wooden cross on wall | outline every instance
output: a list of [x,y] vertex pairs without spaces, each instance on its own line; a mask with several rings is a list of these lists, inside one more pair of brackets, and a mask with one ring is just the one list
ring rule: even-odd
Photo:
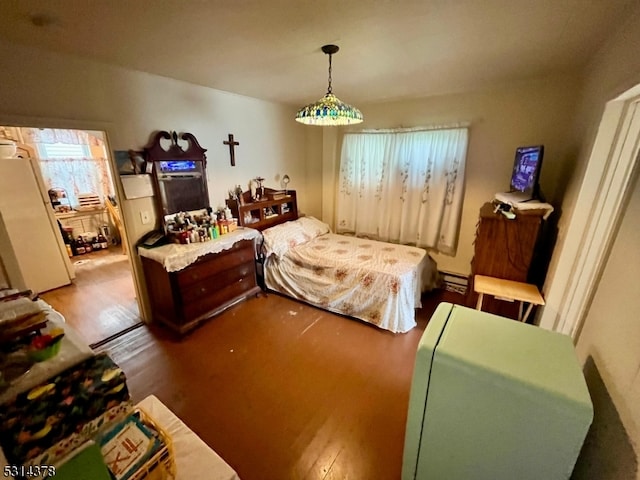
[[228,134],[228,139],[227,141],[223,141],[223,145],[224,144],[229,146],[231,166],[235,166],[235,154],[234,147],[239,145],[239,142],[234,141],[234,137],[233,134]]

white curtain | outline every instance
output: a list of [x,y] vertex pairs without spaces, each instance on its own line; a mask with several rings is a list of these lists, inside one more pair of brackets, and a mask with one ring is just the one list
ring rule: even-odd
[[455,255],[464,190],[464,173],[469,130],[465,127],[422,130],[377,131],[345,134],[342,149],[337,202],[337,231],[396,243],[409,244],[431,249],[451,255]]
[[43,178],[49,188],[65,188],[71,206],[78,206],[77,196],[81,193],[93,193],[98,195],[103,203],[108,195],[114,194],[112,181],[106,158],[58,158],[54,159],[41,159],[39,163]]

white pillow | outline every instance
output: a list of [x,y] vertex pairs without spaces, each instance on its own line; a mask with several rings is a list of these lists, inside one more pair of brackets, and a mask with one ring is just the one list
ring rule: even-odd
[[300,217],[297,221],[301,226],[304,232],[310,235],[311,239],[315,238],[318,236],[323,235],[331,232],[329,225],[314,217],[310,216],[306,216],[304,217]]
[[291,248],[308,242],[316,237],[330,232],[329,226],[325,223],[313,217],[301,217],[301,218],[268,228],[263,231],[264,245],[264,252],[267,257],[272,254],[280,257],[285,254]]
[[275,255],[281,258],[291,248],[309,241],[311,237],[305,233],[300,224],[295,221],[291,221],[266,229],[262,232],[264,240],[263,245],[265,256]]

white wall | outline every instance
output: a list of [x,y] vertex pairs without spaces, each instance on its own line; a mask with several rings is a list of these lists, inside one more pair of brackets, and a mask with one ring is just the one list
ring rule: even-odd
[[[576,345],[580,360],[585,363],[585,372],[595,408],[595,419],[586,447],[576,467],[575,480],[597,478],[601,480],[611,480],[621,478],[640,478],[638,467],[640,460],[640,324],[640,299],[637,280],[640,275],[640,257],[638,251],[638,238],[640,234],[640,190],[637,177],[634,182],[628,207],[622,213],[621,222]],[[594,57],[586,69],[584,94],[580,103],[574,127],[574,135],[581,138],[580,154],[570,179],[563,207],[565,214],[560,225],[559,245],[555,251],[560,253],[566,230],[571,222],[571,213],[585,207],[574,203],[593,144],[605,103],[640,83],[640,5],[637,5],[627,20]],[[557,258],[553,258],[548,280],[556,273]]]
[[[562,171],[563,165],[574,153],[575,147],[568,137],[581,84],[575,76],[561,76],[535,79],[496,87],[490,90],[380,104],[358,105],[365,117],[365,122],[351,129],[410,127],[444,124],[465,121],[471,122],[467,159],[465,195],[457,254],[453,257],[444,255],[434,255],[440,270],[466,275],[470,273],[470,264],[473,254],[473,242],[480,208],[486,202],[492,200],[495,193],[508,190],[516,146],[539,144],[545,144],[545,157],[541,175],[541,187],[550,202],[555,202],[564,190]],[[334,157],[333,178],[326,169],[323,189],[327,195],[334,192],[339,158],[339,154]]]
[[[577,155],[571,157],[566,166],[566,191],[561,206],[563,214],[559,222],[558,240],[555,252],[560,253],[566,231],[571,219],[574,208],[580,208],[575,203],[604,109],[606,103],[640,83],[640,60],[637,54],[640,49],[640,5],[637,5],[617,32],[610,37],[585,68],[584,83],[570,135],[578,145]],[[557,262],[557,255],[552,259],[547,280],[554,275]]]
[[[114,67],[76,57],[45,52],[0,41],[0,57],[4,59],[0,74],[0,125],[20,124],[30,126],[105,130],[112,150],[141,149],[146,145],[153,131],[168,130],[193,133],[203,148],[207,148],[209,190],[212,206],[223,205],[228,190],[237,184],[247,186],[249,180],[258,176],[266,177],[265,186],[279,188],[279,178],[286,173],[292,178],[288,188],[300,190],[299,206],[304,211],[310,203],[306,196],[305,129],[294,121],[295,109],[268,102],[219,91],[166,78]],[[141,224],[139,211],[155,211],[153,200],[146,198],[123,202],[123,211],[129,235],[134,241],[154,226]],[[236,167],[230,167],[228,147],[222,143],[230,132],[240,144],[236,149]]]
[[323,194],[323,166],[322,162],[323,142],[323,128],[315,126],[305,126],[301,125],[305,132],[306,140],[306,148],[305,159],[307,174],[307,186],[305,192],[298,192],[298,198],[304,196],[306,200],[306,209],[305,213],[320,219],[323,219],[323,206],[322,202]]
[[[604,414],[596,409],[597,428],[602,428],[602,423],[606,421],[608,429],[613,429],[612,423],[621,422],[638,452],[640,438],[640,354],[640,299],[637,280],[640,276],[640,252],[638,238],[640,230],[640,185],[636,179],[632,195],[584,324],[577,346],[578,355],[582,362],[590,361],[597,369],[598,377],[605,387],[607,395],[591,389],[594,402],[603,402],[609,397],[620,418],[603,418]],[[609,450],[614,457],[608,461],[629,469],[629,464],[638,459],[638,454],[633,457],[622,457]],[[589,381],[594,383],[598,380],[588,377]],[[598,463],[604,463],[604,459],[598,457]],[[602,441],[599,447],[608,448]],[[584,460],[595,463],[594,458]]]
[[[207,151],[209,187],[212,205],[223,204],[228,189],[237,184],[246,186],[250,178],[260,175],[266,178],[265,186],[279,186],[278,177],[286,173],[291,177],[290,189],[306,187],[305,146],[304,128],[293,121],[294,109],[272,103],[215,90],[144,73],[121,69],[73,57],[44,52],[0,42],[0,53],[7,62],[0,71],[0,115],[39,118],[45,123],[51,118],[59,124],[69,120],[73,123],[104,124],[111,147],[115,150],[140,149],[146,145],[152,132],[159,129],[192,132]],[[230,167],[228,147],[222,143],[231,132],[240,144],[236,149],[237,167]],[[132,215],[130,220],[136,236],[147,229]],[[305,199],[303,194],[300,202],[304,209]],[[136,210],[136,205],[130,205],[128,210]]]

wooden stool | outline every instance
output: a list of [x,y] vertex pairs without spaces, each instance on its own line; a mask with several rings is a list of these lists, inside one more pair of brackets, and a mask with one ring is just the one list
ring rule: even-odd
[[[535,285],[519,282],[480,275],[474,275],[474,291],[479,294],[476,309],[481,311],[484,294],[491,295],[499,299],[501,298],[510,301],[520,301],[518,320],[525,323],[533,305],[544,305],[545,301]],[[529,304],[523,317],[523,305],[526,301]]]

